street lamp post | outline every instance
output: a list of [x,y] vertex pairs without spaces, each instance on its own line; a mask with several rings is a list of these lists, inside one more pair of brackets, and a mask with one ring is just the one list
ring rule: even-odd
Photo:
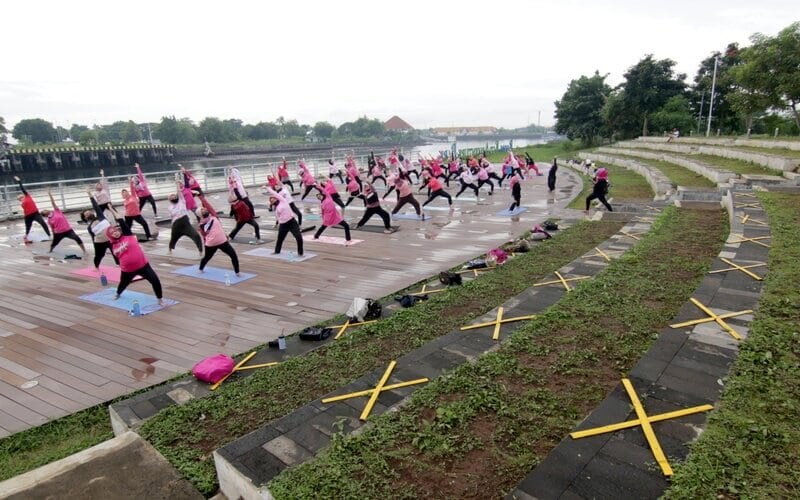
[[719,55],[715,56],[714,66],[710,99],[708,117],[707,124],[706,137],[709,137],[711,128],[711,120],[713,107],[715,87],[717,67],[718,67]]

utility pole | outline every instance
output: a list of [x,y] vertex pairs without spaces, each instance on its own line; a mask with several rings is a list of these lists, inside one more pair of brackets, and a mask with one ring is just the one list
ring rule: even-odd
[[701,105],[698,116],[697,132],[700,133],[702,116],[704,104],[705,91],[704,90],[701,96]]
[[717,67],[718,67],[719,55],[715,56],[715,57],[713,74],[709,108],[708,116],[708,120],[706,133],[706,137],[709,137],[711,128],[711,123],[714,97],[716,77]]

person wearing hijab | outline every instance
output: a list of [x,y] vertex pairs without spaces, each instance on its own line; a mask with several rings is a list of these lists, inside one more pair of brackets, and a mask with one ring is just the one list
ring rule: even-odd
[[556,185],[556,175],[558,167],[557,162],[557,158],[553,158],[553,162],[548,172],[548,176],[547,180],[548,188],[550,192],[554,192]]
[[161,283],[156,273],[151,266],[136,237],[132,233],[128,225],[113,208],[108,208],[114,216],[118,225],[108,227],[105,232],[106,237],[110,243],[112,253],[119,262],[120,270],[120,280],[113,300],[117,300],[136,276],[140,276],[149,282],[158,301],[159,305],[163,305],[163,295]]
[[45,222],[44,218],[40,212],[36,203],[32,196],[25,190],[25,189],[19,176],[14,176],[14,180],[18,183],[22,193],[17,197],[23,210],[25,227],[25,234],[23,239],[24,243],[31,243],[28,237],[34,221],[41,225],[48,237],[51,236],[50,230]]
[[607,201],[605,197],[607,195],[609,186],[608,179],[608,172],[606,168],[602,167],[597,170],[596,175],[593,181],[594,184],[592,193],[586,198],[585,211],[588,212],[590,207],[590,203],[592,200],[597,199],[607,208],[609,212],[614,212],[611,206]]
[[228,255],[232,263],[233,269],[236,276],[240,275],[239,261],[235,250],[230,243],[216,211],[209,201],[201,193],[200,198],[201,202],[200,215],[200,232],[203,237],[204,241],[205,252],[201,260],[198,271],[203,272],[205,267],[217,251],[219,250]]

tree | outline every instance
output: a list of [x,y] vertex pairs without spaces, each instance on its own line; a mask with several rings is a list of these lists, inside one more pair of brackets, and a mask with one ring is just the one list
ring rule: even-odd
[[737,110],[731,106],[730,95],[736,91],[737,86],[732,71],[742,63],[741,52],[737,43],[729,43],[724,52],[715,52],[709,57],[702,61],[697,74],[694,78],[694,86],[689,95],[691,106],[693,110],[702,120],[707,118],[710,100],[710,93],[714,72],[715,58],[717,62],[716,81],[714,87],[713,114],[712,120],[716,127],[727,132],[739,131],[742,121]]
[[663,107],[652,115],[651,122],[655,130],[669,131],[675,129],[685,132],[692,129],[694,124],[694,119],[691,112],[688,99],[680,94],[672,97]]
[[652,55],[648,54],[624,74],[625,82],[620,86],[623,90],[622,97],[625,109],[637,117],[637,122],[641,124],[641,134],[645,136],[648,134],[648,124],[651,114],[662,108],[667,101],[674,96],[681,95],[685,92],[686,86],[684,82],[686,75],[682,74],[675,75],[672,68],[676,63],[670,59],[654,60]]
[[69,137],[76,142],[80,142],[80,138],[82,133],[90,128],[84,125],[73,124],[69,130]]
[[134,122],[129,120],[130,121],[125,122],[120,131],[120,140],[125,143],[137,142],[142,140],[142,134],[140,126]]
[[582,76],[578,79],[570,82],[565,93],[559,101],[555,101],[556,132],[567,135],[570,139],[580,138],[584,144],[591,145],[599,134],[603,126],[603,120],[601,112],[612,89],[605,82],[607,75],[601,76],[597,70],[594,75],[590,77]]
[[601,114],[604,126],[603,131],[613,140],[633,137],[638,134],[638,127],[639,123],[634,115],[628,112],[623,97],[623,90],[618,88],[610,93],[601,112]]
[[800,111],[798,107],[800,103],[800,22],[795,22],[784,29],[774,38],[758,33],[751,37],[752,44],[745,53],[745,64],[751,65],[754,76],[759,75],[751,83],[755,87],[749,90],[756,91],[769,97],[774,105],[784,109],[788,109],[793,113],[796,125],[800,128]]
[[336,127],[325,121],[317,122],[313,127],[314,135],[319,138],[324,139],[330,139]]
[[83,130],[78,137],[78,142],[82,145],[87,145],[96,144],[99,142],[97,132],[94,130],[90,130],[87,126],[86,130]]
[[241,137],[242,124],[241,120],[221,120],[215,117],[206,117],[199,123],[197,131],[201,140],[206,140],[210,142],[223,143],[229,143],[238,141]]
[[162,120],[153,132],[154,136],[165,143],[172,144],[189,144],[197,142],[197,132],[193,123],[190,119],[184,118],[177,120],[174,115],[170,117],[162,117]]
[[42,119],[37,118],[35,119],[26,119],[21,121],[14,126],[12,133],[13,137],[19,141],[23,142],[40,143],[51,143],[56,141],[56,131],[51,123]]
[[294,120],[285,121],[282,127],[283,137],[291,138],[292,137],[305,137],[306,133],[310,128],[306,125],[300,125],[297,120],[293,119]]

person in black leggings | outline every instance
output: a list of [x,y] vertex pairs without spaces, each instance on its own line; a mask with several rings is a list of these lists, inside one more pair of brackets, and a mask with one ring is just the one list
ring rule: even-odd
[[14,176],[14,180],[18,183],[22,194],[17,197],[20,202],[23,209],[25,226],[26,230],[25,231],[24,241],[29,244],[28,236],[31,230],[33,221],[36,221],[41,225],[48,237],[51,237],[50,230],[31,195],[25,190],[21,180],[18,176]]
[[360,196],[364,199],[366,210],[363,216],[356,225],[356,229],[365,225],[368,220],[374,215],[378,215],[383,219],[386,234],[391,233],[390,216],[388,212],[381,207],[380,203],[380,199],[373,186],[369,183],[365,183],[364,188],[364,194]]
[[88,222],[87,230],[92,238],[94,250],[94,256],[93,261],[95,269],[98,269],[107,251],[110,252],[116,264],[119,264],[117,257],[113,254],[110,241],[106,235],[106,231],[111,225],[105,216],[104,212],[95,199],[92,190],[87,189],[87,193],[94,211],[89,210],[83,211],[82,218]]
[[597,199],[607,208],[609,212],[613,211],[612,207],[607,201],[605,197],[608,191],[609,184],[608,183],[608,171],[604,168],[600,168],[597,172],[595,179],[592,193],[586,198],[585,211],[588,212],[592,200]]

